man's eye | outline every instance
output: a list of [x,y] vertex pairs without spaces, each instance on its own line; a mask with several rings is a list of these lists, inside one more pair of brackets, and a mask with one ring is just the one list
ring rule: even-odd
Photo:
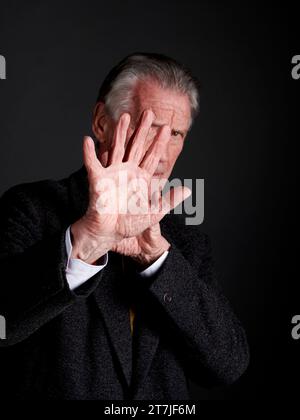
[[176,137],[181,135],[182,134],[178,131],[173,130],[172,132],[172,136]]

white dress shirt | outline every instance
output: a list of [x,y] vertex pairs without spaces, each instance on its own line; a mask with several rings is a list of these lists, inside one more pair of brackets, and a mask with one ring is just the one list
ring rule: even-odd
[[[70,226],[66,232],[65,241],[68,258],[66,270],[66,276],[70,289],[70,290],[74,290],[83,284],[96,274],[106,267],[108,260],[108,254],[105,254],[99,261],[99,265],[94,265],[88,264],[81,260],[72,258],[71,257],[73,247],[72,246],[70,231]],[[142,277],[150,277],[154,275],[159,269],[162,266],[168,255],[169,251],[165,251],[156,261],[144,270],[138,273]]]

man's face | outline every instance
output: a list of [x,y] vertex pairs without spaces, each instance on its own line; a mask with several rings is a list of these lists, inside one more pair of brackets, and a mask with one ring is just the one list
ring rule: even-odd
[[[171,129],[171,135],[168,143],[161,157],[154,176],[161,179],[168,179],[171,173],[175,163],[182,150],[185,138],[190,127],[191,117],[190,105],[188,97],[173,91],[160,88],[154,82],[140,82],[135,89],[133,100],[133,108],[130,113],[131,117],[131,123],[128,132],[126,146],[136,129],[143,111],[150,109],[154,114],[154,120],[145,143],[145,151],[149,148],[161,126],[168,125]],[[109,127],[105,132],[107,138],[104,143],[110,147],[112,136],[117,122],[110,120]]]

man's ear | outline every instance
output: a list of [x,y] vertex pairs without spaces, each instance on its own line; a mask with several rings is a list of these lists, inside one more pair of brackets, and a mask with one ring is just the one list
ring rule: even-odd
[[94,109],[92,126],[93,132],[95,136],[100,143],[106,142],[107,117],[105,110],[105,106],[103,102],[98,102],[95,107]]

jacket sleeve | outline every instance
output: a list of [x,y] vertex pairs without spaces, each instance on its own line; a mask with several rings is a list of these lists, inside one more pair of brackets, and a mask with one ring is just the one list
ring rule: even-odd
[[207,235],[200,233],[195,241],[189,241],[188,248],[184,255],[174,242],[170,241],[171,245],[169,255],[164,264],[146,288],[146,302],[149,298],[149,310],[156,319],[164,339],[170,344],[180,359],[190,379],[203,386],[230,384],[237,380],[247,368],[249,361],[249,354],[246,336],[242,326],[236,317],[215,278],[210,242]]
[[37,197],[31,198],[27,191],[18,186],[10,189],[0,198],[0,314],[5,318],[6,326],[6,339],[0,341],[0,347],[13,345],[27,338],[45,324],[60,314],[80,297],[89,295],[96,287],[101,277],[101,273],[96,274],[88,283],[76,289],[76,293],[70,290],[66,277],[67,255],[65,245],[65,239],[66,227],[55,228],[50,235],[45,235],[46,225],[45,215],[47,211],[43,208]]

